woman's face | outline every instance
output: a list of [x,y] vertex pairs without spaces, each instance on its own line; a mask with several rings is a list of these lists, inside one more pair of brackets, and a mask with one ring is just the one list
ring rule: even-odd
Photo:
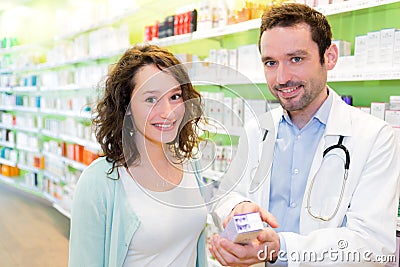
[[146,65],[140,69],[134,77],[136,86],[133,90],[131,100],[131,111],[137,132],[134,138],[142,138],[146,141],[163,144],[173,141],[177,136],[179,127],[185,114],[185,107],[182,95],[181,87],[177,80],[170,74],[157,68],[155,65]]

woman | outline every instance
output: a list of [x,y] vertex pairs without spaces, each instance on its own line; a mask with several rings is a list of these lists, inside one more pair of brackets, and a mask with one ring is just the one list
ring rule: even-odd
[[[130,47],[112,68],[106,80],[104,97],[97,104],[97,113],[93,121],[96,131],[96,137],[105,155],[94,162],[81,174],[74,197],[71,219],[69,266],[194,266],[204,259],[204,244],[198,240],[205,225],[207,212],[192,168],[189,163],[198,144],[197,127],[202,114],[200,96],[190,82],[186,70],[170,52],[153,45]],[[196,249],[197,245],[202,250],[198,253]]]

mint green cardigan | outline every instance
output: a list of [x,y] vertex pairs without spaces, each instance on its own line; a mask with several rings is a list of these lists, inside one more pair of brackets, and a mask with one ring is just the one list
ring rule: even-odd
[[[131,208],[126,195],[121,179],[118,179],[118,175],[116,170],[109,175],[106,173],[111,167],[111,163],[107,162],[104,158],[99,158],[86,168],[79,179],[77,189],[74,195],[71,217],[69,252],[69,267],[122,267],[132,238],[141,223],[138,218]],[[197,248],[197,267],[203,267],[207,266],[205,247],[205,236],[203,231],[199,238]]]

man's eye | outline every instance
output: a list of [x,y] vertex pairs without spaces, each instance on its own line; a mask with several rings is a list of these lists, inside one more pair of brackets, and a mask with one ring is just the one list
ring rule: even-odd
[[158,100],[154,97],[150,97],[145,100],[145,101],[149,103],[156,103],[157,101]]
[[183,97],[182,96],[179,92],[179,94],[175,94],[171,96],[171,100],[177,100]]
[[277,63],[274,61],[266,61],[264,62],[265,66],[270,67],[275,65]]
[[302,58],[300,57],[296,57],[292,58],[292,60],[294,63],[298,63],[302,61]]

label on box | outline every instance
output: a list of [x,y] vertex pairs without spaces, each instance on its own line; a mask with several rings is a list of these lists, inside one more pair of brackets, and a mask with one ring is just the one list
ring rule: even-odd
[[222,232],[221,236],[233,242],[241,244],[246,244],[250,243],[257,238],[257,237],[263,229],[263,225],[262,221],[258,212],[251,213],[234,215],[227,225],[223,232]]

